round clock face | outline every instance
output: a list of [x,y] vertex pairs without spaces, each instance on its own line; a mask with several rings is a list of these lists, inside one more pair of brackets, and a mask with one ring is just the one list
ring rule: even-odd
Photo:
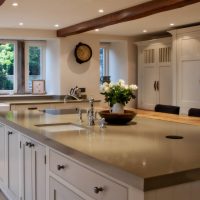
[[82,63],[89,61],[92,55],[92,50],[90,46],[86,44],[80,43],[76,46],[75,51],[75,53],[76,61],[81,64]]

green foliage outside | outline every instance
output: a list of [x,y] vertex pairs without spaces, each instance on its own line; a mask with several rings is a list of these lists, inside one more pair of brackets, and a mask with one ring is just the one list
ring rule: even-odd
[[36,47],[30,47],[29,50],[29,75],[40,75],[40,48]]
[[12,90],[13,88],[13,84],[11,80],[8,80],[7,75],[13,75],[14,57],[14,45],[12,44],[1,44],[0,47],[0,90]]
[[[13,90],[13,81],[8,79],[11,74],[10,79],[13,79],[12,75],[14,75],[14,44],[10,44],[8,43],[6,44],[0,44],[0,90]],[[29,75],[40,75],[40,48],[36,47],[30,47],[29,50]]]

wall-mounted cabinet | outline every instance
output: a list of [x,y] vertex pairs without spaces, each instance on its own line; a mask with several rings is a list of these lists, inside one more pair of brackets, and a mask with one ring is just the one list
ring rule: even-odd
[[153,110],[156,104],[172,104],[172,82],[172,77],[171,54],[171,38],[164,38],[155,40],[138,42],[138,84],[139,88],[138,93],[138,108],[148,109]]

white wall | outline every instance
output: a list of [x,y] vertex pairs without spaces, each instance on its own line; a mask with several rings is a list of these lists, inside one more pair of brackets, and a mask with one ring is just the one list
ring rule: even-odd
[[[100,95],[99,86],[99,52],[100,42],[112,42],[113,58],[112,71],[113,77],[116,81],[121,78],[127,81],[129,84],[136,83],[135,75],[135,64],[136,60],[133,60],[133,42],[130,38],[126,37],[115,36],[109,35],[101,35],[84,33],[82,34],[61,38],[56,38],[56,32],[54,31],[22,29],[0,29],[0,38],[4,39],[47,40],[46,63],[46,89],[49,94],[56,94],[58,95],[65,94],[69,91],[71,87],[75,87],[76,85],[80,87],[85,87],[88,97],[93,97],[96,99],[103,99],[104,97]],[[77,63],[74,56],[74,52],[75,46],[80,42],[86,43],[92,47],[93,55],[90,61],[82,64]]]
[[[81,35],[77,35],[64,38],[61,39],[61,69],[60,73],[61,83],[61,94],[66,94],[70,89],[71,88],[76,86],[81,87],[85,87],[88,97],[91,97],[98,98],[99,94],[99,43],[97,39],[96,39],[94,35],[80,34]],[[75,46],[80,42],[85,43],[89,45],[92,49],[92,58],[88,62],[80,64],[76,62],[74,54],[74,52]]]
[[109,75],[111,76],[111,80],[112,82],[116,82],[120,79],[122,79],[128,82],[128,56],[127,41],[123,41],[119,42],[112,42],[110,46],[109,57]]
[[46,47],[47,47],[46,50],[46,92],[49,94],[53,94],[58,95],[61,93],[60,90],[61,86],[60,71],[60,41],[59,39],[55,39],[53,40],[47,40]]
[[[111,48],[113,52],[112,59],[111,76],[116,82],[121,78],[128,82],[129,84],[136,83],[135,75],[129,75],[129,72],[134,73],[135,67],[135,60],[132,59],[131,55],[133,51],[133,42],[126,37],[115,37],[102,35],[88,34],[85,33],[64,38],[61,38],[60,45],[60,75],[61,83],[60,94],[65,94],[69,91],[71,87],[75,87],[76,85],[79,87],[85,87],[88,97],[93,97],[96,99],[104,99],[99,90],[99,81],[100,77],[99,72],[99,52],[100,42],[112,42]],[[90,61],[82,64],[77,63],[74,56],[74,52],[75,46],[80,42],[85,43],[91,46],[93,53],[92,57]]]

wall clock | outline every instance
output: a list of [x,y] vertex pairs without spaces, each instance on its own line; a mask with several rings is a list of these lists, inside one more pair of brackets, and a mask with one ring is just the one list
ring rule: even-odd
[[92,56],[92,50],[90,46],[86,44],[82,43],[78,43],[75,48],[74,54],[77,62],[80,64],[84,63],[85,62],[89,61]]

